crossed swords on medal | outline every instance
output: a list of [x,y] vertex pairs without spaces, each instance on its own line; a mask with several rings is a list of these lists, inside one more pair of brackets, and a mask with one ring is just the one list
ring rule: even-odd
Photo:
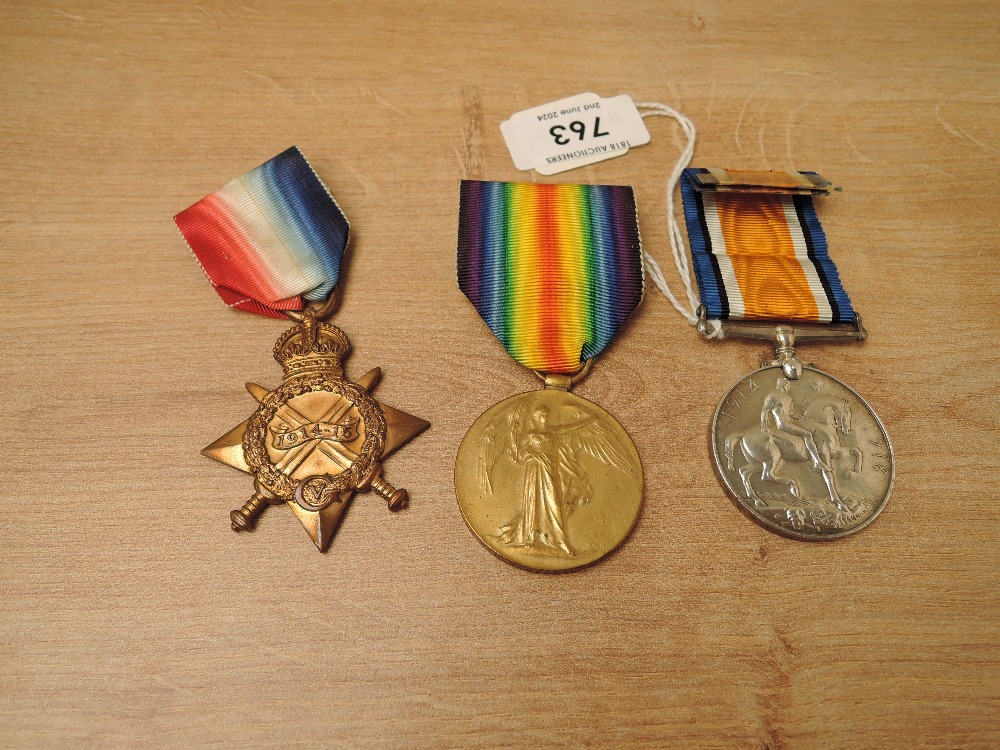
[[[276,468],[289,476],[317,449],[345,470],[349,469],[359,455],[332,436],[318,435],[288,449],[286,454],[275,464]],[[306,425],[317,423],[337,423],[350,409],[352,405],[347,399],[341,398],[333,404],[328,411],[315,420],[311,420],[286,402],[275,416],[281,420],[290,428],[294,430]],[[392,499],[383,495],[388,502],[391,509],[395,510]]]
[[[310,511],[292,498],[288,503],[321,551],[325,550],[339,521],[341,511],[355,491],[373,490],[387,501],[390,510],[399,510],[406,505],[406,490],[397,490],[381,477],[381,462],[430,425],[422,419],[379,402],[386,421],[385,444],[370,476],[359,486],[342,492],[337,500],[320,510]],[[288,477],[318,450],[346,472],[358,459],[358,454],[329,435],[316,435],[290,448],[273,466]],[[201,451],[207,456],[249,474],[254,473],[247,464],[242,445],[247,426],[246,420]],[[351,401],[341,396],[316,420],[312,420],[286,402],[279,409],[275,417],[293,430],[317,422],[336,422],[351,410]],[[229,514],[235,531],[252,529],[257,516],[269,502],[256,493],[243,507]],[[380,378],[381,371],[377,367],[356,382],[370,394]],[[260,403],[269,393],[268,389],[255,383],[246,383],[246,389]],[[299,492],[307,489],[300,484]]]

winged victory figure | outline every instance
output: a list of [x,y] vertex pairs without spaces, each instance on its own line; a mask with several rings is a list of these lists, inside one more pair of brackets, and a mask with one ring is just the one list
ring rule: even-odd
[[483,491],[492,494],[494,473],[503,459],[508,460],[521,470],[521,506],[519,512],[499,530],[496,540],[507,546],[531,549],[540,553],[571,557],[576,555],[567,538],[566,521],[576,507],[588,503],[592,495],[592,485],[582,463],[588,457],[603,467],[610,465],[630,474],[634,473],[623,447],[599,422],[598,415],[580,406],[567,404],[552,409],[539,399],[528,399],[510,411],[500,414],[487,426],[479,466],[479,475]]

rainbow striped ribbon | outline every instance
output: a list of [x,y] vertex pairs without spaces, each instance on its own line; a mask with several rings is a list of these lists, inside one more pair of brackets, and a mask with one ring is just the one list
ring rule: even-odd
[[197,202],[174,217],[176,224],[220,297],[230,306],[274,317],[284,317],[283,311],[302,309],[306,301],[324,301],[338,283],[342,256],[349,240],[349,223],[337,204],[297,147],[293,146],[250,172]]
[[830,184],[814,173],[754,173],[686,168],[681,183],[685,217],[702,304],[706,306],[709,319],[779,320],[824,323],[853,323],[855,314],[828,252],[827,241],[812,203],[811,193],[826,192]]
[[632,188],[619,186],[529,184],[464,180],[461,187],[458,245],[458,281],[461,289],[512,357],[519,363],[534,370],[555,373],[571,373],[604,350],[642,298],[644,280],[635,201]]

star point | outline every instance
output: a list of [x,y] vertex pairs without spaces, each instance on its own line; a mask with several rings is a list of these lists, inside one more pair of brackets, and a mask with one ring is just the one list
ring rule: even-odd
[[[356,492],[352,489],[340,493],[339,498],[322,510],[312,510],[302,507],[293,499],[286,501],[320,552],[326,551],[346,509]],[[396,451],[430,426],[429,422],[383,403],[375,401],[385,417],[385,441],[379,457],[380,462]],[[244,454],[243,443],[250,419],[246,419],[203,449],[202,454],[245,473],[254,474]],[[381,368],[374,368],[360,378],[356,383],[370,394],[381,378]],[[245,388],[259,404],[271,393],[267,388],[248,381]]]

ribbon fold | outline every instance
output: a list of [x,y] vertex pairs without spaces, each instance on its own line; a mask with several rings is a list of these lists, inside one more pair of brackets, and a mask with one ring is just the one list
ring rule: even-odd
[[580,369],[581,363],[602,353],[642,298],[644,278],[635,201],[631,187],[596,185],[556,185],[463,180],[461,186],[457,261],[459,286],[511,356],[525,367],[542,372],[571,373]]
[[690,168],[684,170],[680,185],[694,268],[701,299],[710,319],[772,320],[838,324],[854,322],[855,314],[828,250],[827,241],[812,202],[812,194],[828,192],[831,184],[813,172],[753,172]]
[[324,301],[338,284],[341,261],[349,239],[349,223],[333,198],[298,148],[294,146],[175,215],[174,221],[220,297],[227,305],[272,317],[283,318],[286,310],[301,310],[308,301]]

